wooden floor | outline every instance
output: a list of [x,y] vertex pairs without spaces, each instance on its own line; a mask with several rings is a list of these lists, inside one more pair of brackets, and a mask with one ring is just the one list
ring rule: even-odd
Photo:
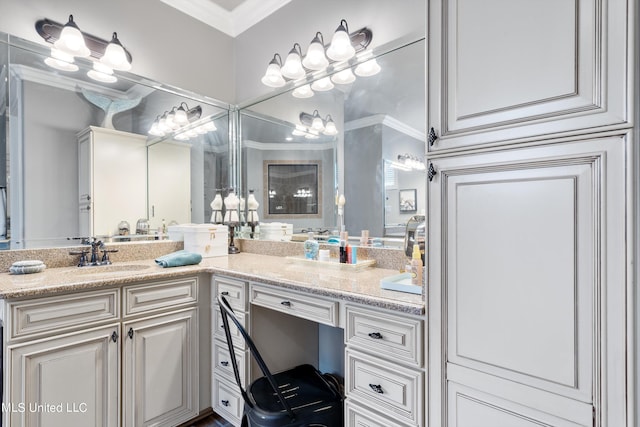
[[216,414],[214,412],[213,414],[205,418],[198,421],[191,423],[185,425],[191,427],[232,427],[232,425]]

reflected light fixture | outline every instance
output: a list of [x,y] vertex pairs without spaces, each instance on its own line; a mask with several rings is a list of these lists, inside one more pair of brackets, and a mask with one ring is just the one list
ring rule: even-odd
[[276,53],[269,64],[265,73],[261,80],[263,84],[272,87],[280,87],[286,84],[285,78],[291,80],[297,80],[306,76],[307,72],[324,71],[330,64],[329,58],[335,62],[348,61],[358,52],[363,51],[370,45],[372,38],[372,31],[366,27],[352,33],[348,33],[348,25],[346,20],[342,19],[332,38],[331,44],[325,48],[323,34],[317,31],[311,42],[304,57],[299,44],[295,42],[283,65],[281,56]]
[[314,92],[309,84],[306,84],[295,89],[292,93],[293,96],[297,98],[309,98],[313,96]]
[[329,136],[337,135],[338,130],[330,114],[323,119],[317,109],[311,114],[302,111],[299,116],[299,118],[303,126],[296,125],[296,129],[291,133],[294,135],[303,135],[308,138],[313,139],[318,138],[320,133]]
[[[35,27],[39,35],[47,42],[53,44],[51,56],[44,61],[47,65],[60,70],[72,72],[80,69],[74,63],[74,57],[86,58],[93,62],[93,69],[86,74],[91,78],[103,82],[111,83],[118,80],[113,74],[113,70],[127,71],[131,69],[132,56],[123,46],[114,31],[110,41],[82,32],[74,21],[73,15],[69,15],[69,21],[64,25],[48,19],[43,19],[36,22]],[[61,62],[66,62],[69,66]]]
[[404,170],[412,170],[423,171],[426,169],[424,161],[416,156],[406,153],[405,154],[401,154],[397,156],[398,163],[406,168],[408,168]]
[[331,81],[336,84],[348,84],[353,83],[356,79],[356,78],[351,69],[352,68],[347,68],[331,76]]
[[315,81],[311,84],[311,89],[315,91],[327,91],[332,89],[335,87],[330,78],[329,77],[325,77]]
[[[161,116],[157,116],[148,132],[151,135],[160,137],[176,132],[176,139],[189,139],[183,138],[183,134],[190,136],[197,136],[199,131],[195,131],[201,126],[193,129],[182,129],[189,126],[193,122],[198,120],[202,114],[202,108],[200,105],[190,109],[184,101],[177,107],[174,106],[171,110],[164,112]],[[203,129],[201,132],[203,134],[211,130],[216,130],[215,125],[211,122],[210,126],[206,123],[202,125]],[[205,130],[205,125],[209,127]]]
[[377,62],[375,58],[374,58],[365,62],[358,64],[354,71],[357,76],[363,77],[367,77],[372,76],[377,74],[381,71],[381,67]]

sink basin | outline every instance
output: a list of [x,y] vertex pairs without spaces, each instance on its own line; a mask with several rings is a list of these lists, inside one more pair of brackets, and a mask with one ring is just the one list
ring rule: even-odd
[[78,274],[92,274],[97,275],[101,274],[114,273],[139,272],[137,271],[145,270],[151,267],[150,265],[134,264],[124,264],[120,265],[116,264],[109,264],[111,265],[92,266],[82,267],[78,268]]

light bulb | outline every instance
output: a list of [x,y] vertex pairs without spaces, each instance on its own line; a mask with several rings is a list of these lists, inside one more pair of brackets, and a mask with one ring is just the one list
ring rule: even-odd
[[74,57],[55,48],[56,47],[51,47],[51,56],[46,58],[44,61],[49,67],[55,68],[59,70],[63,71],[76,72],[79,68],[74,62]]
[[186,113],[183,107],[181,105],[176,111],[174,116],[173,121],[180,126],[184,126],[184,125],[188,124],[188,118]]
[[271,87],[281,87],[285,85],[285,81],[281,72],[281,68],[275,57],[274,58],[269,65],[264,75],[261,80],[264,85]]
[[107,46],[104,54],[100,61],[111,68],[116,70],[127,71],[131,69],[131,65],[128,60],[126,53],[115,32],[114,32],[111,40]]
[[73,15],[69,15],[69,20],[62,30],[59,39],[53,44],[57,49],[74,56],[81,57],[90,57],[90,52],[85,43],[83,36],[73,19]]
[[299,52],[295,47],[300,45],[296,43],[289,53],[286,60],[281,69],[282,76],[294,80],[302,78],[306,73],[302,66],[301,57]]
[[355,54],[355,48],[352,46],[350,37],[348,33],[346,20],[342,20],[339,26],[336,30],[332,38],[332,41],[326,53],[329,58],[335,61],[344,61],[352,58]]
[[302,62],[302,65],[307,69],[320,71],[326,69],[329,63],[325,55],[325,51],[323,43],[321,40],[322,35],[318,32],[312,41],[308,49],[305,57]]
[[330,116],[329,116],[327,120],[323,134],[332,136],[337,134],[338,132],[334,122],[333,121]]
[[87,75],[94,80],[107,83],[112,83],[117,81],[117,78],[113,74],[113,70],[103,64],[99,62],[93,62],[93,69],[88,72],[87,71]]

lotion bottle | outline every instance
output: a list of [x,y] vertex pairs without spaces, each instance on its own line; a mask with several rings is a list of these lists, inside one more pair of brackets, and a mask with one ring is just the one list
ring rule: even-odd
[[410,264],[411,266],[411,271],[412,275],[411,282],[414,285],[423,285],[423,269],[422,256],[420,250],[419,244],[414,244],[413,246],[412,259]]
[[314,233],[309,231],[308,235],[308,239],[304,242],[304,246],[305,258],[307,259],[318,260],[319,243],[314,238]]

